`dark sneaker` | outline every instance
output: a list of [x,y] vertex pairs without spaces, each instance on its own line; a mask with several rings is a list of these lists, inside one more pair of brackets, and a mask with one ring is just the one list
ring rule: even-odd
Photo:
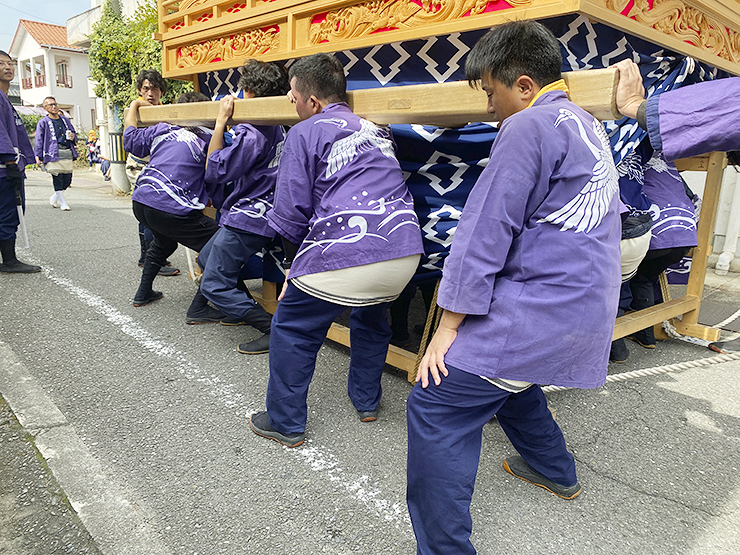
[[171,276],[175,276],[180,274],[180,270],[171,266],[167,265],[160,268],[157,275],[166,277]]
[[243,343],[238,345],[237,350],[239,353],[252,355],[259,354],[264,354],[269,352],[269,343],[270,335],[266,334],[259,338],[250,342]]
[[508,472],[514,476],[525,481],[547,490],[559,497],[566,499],[572,499],[579,495],[582,490],[579,482],[571,486],[562,486],[551,481],[536,471],[520,456],[515,456],[503,460],[503,468]]
[[273,428],[269,423],[269,416],[266,410],[252,415],[249,422],[250,427],[254,433],[260,436],[274,440],[287,447],[297,447],[304,443],[306,433],[283,434]]
[[136,296],[134,297],[133,304],[134,307],[141,307],[149,304],[163,298],[163,294],[164,293],[152,290],[146,295],[140,297]]
[[31,265],[15,260],[15,261],[7,263],[0,264],[0,272],[5,273],[35,273],[40,272],[42,268],[39,266]]
[[618,363],[624,363],[628,358],[630,354],[625,341],[623,337],[612,342],[609,358],[610,361]]
[[376,420],[378,415],[378,409],[371,411],[357,411],[359,418],[361,422],[372,422]]
[[221,320],[221,324],[227,326],[234,326],[247,325],[243,318],[227,316]]
[[221,321],[224,317],[224,314],[216,308],[207,305],[193,314],[189,312],[186,316],[186,323],[190,325],[217,323]]
[[628,336],[627,338],[637,343],[641,346],[647,349],[652,349],[656,348],[656,341],[652,327],[641,330],[633,334]]

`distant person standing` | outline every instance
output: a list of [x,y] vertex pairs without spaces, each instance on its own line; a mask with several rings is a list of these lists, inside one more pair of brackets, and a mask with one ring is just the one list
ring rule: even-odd
[[[153,69],[146,69],[139,72],[136,79],[135,86],[141,100],[147,101],[150,105],[160,105],[162,96],[167,92],[168,86],[166,81],[159,72]],[[137,179],[139,175],[149,162],[149,156],[141,158],[133,155],[129,152],[126,159],[125,172],[133,189],[137,188]],[[154,238],[152,231],[139,222],[140,255],[138,266],[143,268],[147,249]],[[159,269],[158,276],[174,276],[180,274],[180,269],[171,267],[171,263],[168,261]]]
[[33,161],[34,155],[28,136],[22,121],[10,103],[7,97],[9,86],[15,75],[15,67],[9,55],[5,51],[0,51],[0,90],[5,94],[0,94],[0,252],[2,256],[2,264],[0,264],[0,273],[33,273],[42,270],[39,266],[25,264],[17,259],[15,253],[16,232],[20,222],[17,206],[19,201],[23,206],[24,196],[23,181],[25,176],[24,171],[25,166]]
[[48,96],[43,101],[43,106],[48,114],[37,123],[34,151],[37,163],[41,166],[45,166],[46,171],[52,175],[54,193],[50,198],[51,206],[66,211],[71,210],[62,193],[71,185],[73,166],[73,161],[79,157],[75,146],[77,134],[70,120],[60,112],[59,106],[54,97]]
[[86,142],[88,161],[89,167],[89,171],[93,171],[95,163],[99,162],[99,157],[100,153],[96,133],[93,129],[88,134],[88,138]]

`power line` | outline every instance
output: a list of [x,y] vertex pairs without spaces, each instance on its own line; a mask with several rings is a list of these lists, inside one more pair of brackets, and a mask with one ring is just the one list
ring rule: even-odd
[[2,6],[11,9],[20,13],[28,16],[34,18],[34,20],[41,20],[41,21],[56,25],[60,25],[58,23],[51,21],[41,17],[18,9],[12,6],[10,6],[0,1],[0,6]]

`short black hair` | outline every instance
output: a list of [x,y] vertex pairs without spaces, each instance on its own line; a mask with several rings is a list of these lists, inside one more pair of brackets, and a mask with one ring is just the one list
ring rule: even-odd
[[250,92],[256,97],[282,96],[286,94],[290,89],[287,70],[280,64],[273,62],[265,62],[254,59],[250,59],[239,69],[241,76],[238,82],[238,87],[245,92]]
[[143,86],[144,81],[148,80],[154,87],[159,88],[163,96],[167,92],[168,88],[167,82],[157,70],[153,69],[146,69],[140,71],[136,78],[135,85],[137,91],[140,91]]
[[183,93],[177,100],[176,103],[185,103],[206,102],[211,100],[209,97],[202,93],[193,91]]
[[561,79],[562,57],[558,41],[551,31],[536,21],[516,21],[503,24],[492,29],[478,41],[468,55],[465,66],[466,76],[471,86],[476,86],[483,76],[488,76],[501,82],[504,86],[511,88],[520,76],[528,75],[540,88]]
[[11,56],[6,52],[2,50],[0,50],[0,56],[5,56],[12,60]]
[[308,99],[312,95],[321,101],[330,103],[347,101],[346,86],[346,80],[343,67],[339,60],[332,55],[319,53],[298,60],[289,68],[289,81],[296,77],[295,89],[300,93],[304,100]]

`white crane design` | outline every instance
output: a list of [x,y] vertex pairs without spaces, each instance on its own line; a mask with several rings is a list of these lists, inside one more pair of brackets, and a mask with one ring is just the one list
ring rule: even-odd
[[327,161],[326,177],[329,178],[357,156],[360,152],[366,152],[374,148],[379,148],[383,155],[389,158],[396,158],[392,142],[380,128],[368,120],[360,119],[361,129],[333,143]]
[[580,118],[568,109],[560,108],[560,114],[555,122],[555,127],[569,120],[575,121],[581,138],[596,160],[592,171],[593,176],[574,198],[564,206],[538,221],[542,222],[546,221],[558,225],[562,225],[561,232],[574,228],[576,233],[590,231],[599,224],[607,212],[612,198],[618,189],[618,175],[609,149],[605,130],[599,122],[593,119],[593,129],[602,144],[597,146],[591,142]]

